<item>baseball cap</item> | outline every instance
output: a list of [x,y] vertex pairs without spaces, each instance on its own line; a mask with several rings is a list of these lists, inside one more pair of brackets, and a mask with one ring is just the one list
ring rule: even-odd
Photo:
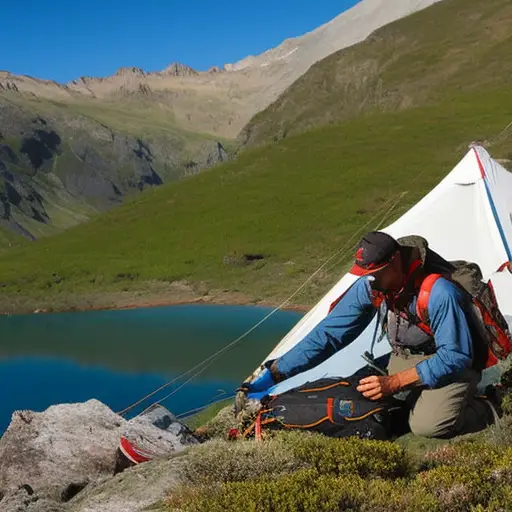
[[349,272],[355,275],[362,276],[374,273],[386,267],[391,261],[393,257],[400,247],[397,241],[392,237],[386,233],[379,231],[372,231],[364,235],[360,241],[356,253],[355,263]]

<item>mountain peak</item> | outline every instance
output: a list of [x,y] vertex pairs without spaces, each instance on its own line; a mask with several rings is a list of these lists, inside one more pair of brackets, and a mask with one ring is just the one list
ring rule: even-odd
[[194,76],[199,73],[192,68],[186,65],[176,62],[174,62],[164,69],[163,74],[173,76]]
[[115,76],[146,76],[146,72],[142,69],[138,67],[122,67],[117,70]]

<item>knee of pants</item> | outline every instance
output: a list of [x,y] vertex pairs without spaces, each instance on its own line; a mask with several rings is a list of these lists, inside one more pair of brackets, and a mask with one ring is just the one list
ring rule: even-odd
[[440,438],[447,439],[456,435],[454,422],[449,421],[426,421],[424,417],[422,422],[412,414],[409,421],[409,426],[412,433],[417,436],[429,438]]

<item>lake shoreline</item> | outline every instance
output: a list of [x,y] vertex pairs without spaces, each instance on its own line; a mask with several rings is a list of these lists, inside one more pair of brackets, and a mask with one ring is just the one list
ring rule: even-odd
[[[117,311],[175,306],[182,305],[205,305],[248,306],[272,308],[278,307],[283,301],[268,299],[257,300],[245,294],[238,292],[210,290],[206,293],[202,293],[191,285],[180,283],[174,284],[166,290],[122,291],[107,291],[100,293],[81,294],[77,293],[41,296],[20,295],[12,296],[4,296],[0,298],[0,315],[39,314],[96,311]],[[313,305],[290,303],[280,308],[280,310],[307,313]]]
[[[118,310],[118,311],[125,310],[150,308],[175,306],[182,305],[213,305],[236,306],[247,306],[273,308],[277,308],[278,304],[268,301],[252,302],[254,301],[247,301],[225,302],[224,300],[217,302],[214,300],[204,300],[200,298],[195,300],[183,301],[172,301],[174,300],[136,303],[120,306],[92,307],[87,309],[87,311]],[[286,305],[278,309],[285,311],[308,312],[311,308],[311,306],[301,305],[295,305]]]

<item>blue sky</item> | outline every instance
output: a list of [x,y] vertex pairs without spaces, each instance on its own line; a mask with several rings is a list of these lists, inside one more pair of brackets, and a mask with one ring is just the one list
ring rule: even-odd
[[161,70],[175,60],[200,70],[238,60],[250,54],[256,54],[278,44],[285,38],[300,35],[321,25],[355,4],[358,0],[263,0],[248,2],[237,0],[190,0],[186,1],[162,0],[93,0],[81,1],[51,0],[32,0],[18,1],[0,0],[1,21],[0,26],[0,70],[64,82],[83,76],[104,76],[112,74],[121,66],[137,66],[149,71]]

